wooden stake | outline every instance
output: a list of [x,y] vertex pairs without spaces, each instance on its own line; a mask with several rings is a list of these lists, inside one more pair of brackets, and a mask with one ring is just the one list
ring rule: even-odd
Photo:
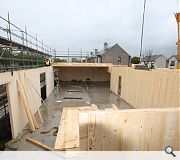
[[29,137],[27,137],[26,140],[32,143],[33,144],[34,144],[48,151],[52,151],[54,150],[50,147],[46,145],[41,143],[41,142],[35,140]]

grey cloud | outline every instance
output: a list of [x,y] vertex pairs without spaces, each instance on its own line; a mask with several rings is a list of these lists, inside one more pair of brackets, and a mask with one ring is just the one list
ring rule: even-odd
[[[27,1],[19,0],[14,1],[10,0],[1,0],[0,5],[0,15],[7,18],[7,12],[9,11],[13,22],[17,25],[23,28],[26,24],[29,32],[35,35],[37,33],[40,38],[44,40],[44,41],[58,50],[67,50],[67,48],[74,50],[80,50],[81,47],[85,50],[90,51],[98,46],[99,49],[102,49],[104,40],[106,40],[110,43],[118,43],[132,55],[139,55],[141,29],[143,5],[143,0],[68,0],[25,0]],[[177,29],[176,22],[173,14],[178,11],[179,4],[177,0],[147,0],[147,5],[144,35],[144,44],[143,51],[153,47],[154,52],[165,54],[167,57],[172,54],[176,54]]]

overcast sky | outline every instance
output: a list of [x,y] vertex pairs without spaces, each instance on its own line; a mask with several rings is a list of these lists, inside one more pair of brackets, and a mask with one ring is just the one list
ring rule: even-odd
[[[79,50],[82,48],[86,51],[92,51],[93,49],[98,47],[99,51],[103,48],[103,44],[106,40],[110,45],[117,43],[131,55],[139,55],[140,45],[141,26],[142,22],[143,2],[145,0],[0,0],[0,15],[6,18],[9,10],[11,21],[23,29],[26,24],[29,33],[33,35],[37,33],[39,38],[43,40],[57,50],[67,50],[68,47],[71,50]],[[176,53],[177,29],[177,24],[174,15],[179,9],[179,0],[147,0],[144,34],[144,42],[143,50],[153,49],[154,53],[163,54],[169,56]]]

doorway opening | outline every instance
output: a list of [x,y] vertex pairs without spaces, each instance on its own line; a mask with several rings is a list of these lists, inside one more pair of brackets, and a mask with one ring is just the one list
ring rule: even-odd
[[40,81],[41,93],[41,97],[44,101],[47,97],[46,92],[46,73],[44,72],[45,73],[40,73]]
[[119,80],[118,89],[118,95],[122,96],[121,95],[121,83],[122,79],[121,81],[121,76],[119,76]]
[[6,89],[6,84],[2,84],[4,85],[0,85],[0,151],[5,150],[5,143],[6,143],[10,140],[12,140],[12,134],[11,129],[10,118],[8,106],[8,101]]

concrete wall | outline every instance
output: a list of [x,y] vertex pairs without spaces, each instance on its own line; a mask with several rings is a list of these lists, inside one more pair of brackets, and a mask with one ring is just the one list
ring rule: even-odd
[[74,79],[75,80],[80,81],[78,80],[86,81],[86,79],[90,78],[91,81],[110,81],[110,75],[107,71],[107,68],[103,68],[87,67],[59,67],[59,79],[63,81],[70,81]]
[[25,111],[24,112],[22,99],[20,99],[17,86],[17,80],[19,80],[19,75],[21,75],[24,86],[25,84],[25,89],[27,93],[28,100],[32,110],[34,114],[37,110],[35,103],[36,101],[37,106],[40,107],[41,105],[41,101],[39,96],[29,83],[28,82],[28,78],[35,87],[39,94],[41,94],[40,89],[40,73],[46,72],[46,93],[48,97],[52,91],[54,87],[53,68],[51,67],[42,67],[44,68],[31,69],[19,71],[14,71],[12,76],[11,72],[1,73],[0,74],[0,84],[6,84],[7,88],[8,98],[10,117],[12,134],[13,138],[17,137],[18,133],[20,133],[27,123],[28,122]]
[[173,71],[168,69],[157,70],[149,71],[137,70],[130,68],[112,67],[111,81],[110,88],[113,93],[118,94],[119,75],[120,77],[121,75],[121,97],[127,102],[136,108],[161,108],[180,107],[179,96],[180,98],[180,88],[179,90],[180,80],[179,76],[180,72],[176,70]]

